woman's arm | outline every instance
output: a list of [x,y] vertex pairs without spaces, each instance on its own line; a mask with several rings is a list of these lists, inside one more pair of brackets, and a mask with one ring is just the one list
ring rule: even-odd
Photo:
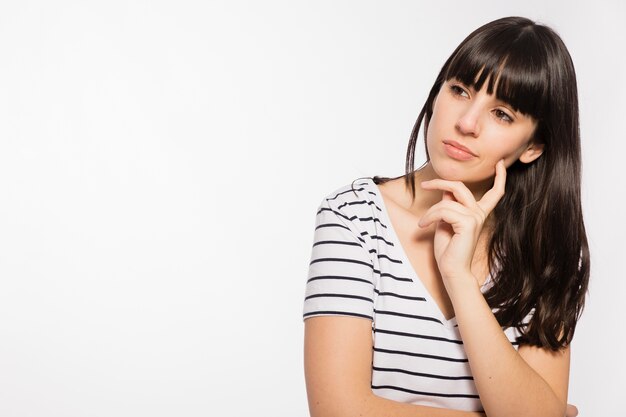
[[305,319],[304,361],[307,392],[311,417],[418,417],[422,416],[437,417],[485,417],[483,413],[460,411],[402,403],[378,397],[372,392],[371,385],[372,363],[372,324],[371,320],[342,316],[321,316]]
[[434,243],[435,256],[445,286],[454,308],[459,328],[476,386],[487,417],[560,417],[565,416],[569,370],[569,348],[554,354],[545,349],[520,347],[520,352],[515,350],[505,335],[478,287],[477,280],[470,270],[477,242],[486,219],[505,192],[506,170],[503,160],[496,165],[496,174],[493,187],[478,201],[463,183],[437,179],[422,183],[422,188],[443,190],[442,201],[432,206],[420,220],[420,228],[436,224]]
[[448,291],[454,307],[457,321],[477,389],[487,416],[491,417],[542,416],[560,417],[565,415],[567,398],[570,354],[569,347],[557,352],[535,347],[521,346],[517,352],[502,330],[477,285],[469,285],[465,288],[458,284],[449,286]]

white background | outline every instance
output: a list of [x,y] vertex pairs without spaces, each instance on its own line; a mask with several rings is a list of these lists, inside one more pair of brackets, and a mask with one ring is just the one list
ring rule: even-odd
[[306,416],[307,410],[302,364],[302,303],[317,206],[325,195],[361,176],[402,174],[409,133],[438,71],[458,43],[477,26],[506,15],[523,15],[550,25],[562,36],[572,55],[578,75],[584,160],[583,197],[593,264],[590,297],[574,341],[570,395],[583,417],[626,416],[621,404],[626,368],[623,360],[626,229],[623,218],[626,93],[625,29],[626,7],[623,2],[518,1],[448,2],[390,1],[4,1],[0,3],[0,416]]

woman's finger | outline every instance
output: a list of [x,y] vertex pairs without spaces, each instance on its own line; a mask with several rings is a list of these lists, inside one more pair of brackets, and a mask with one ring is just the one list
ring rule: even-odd
[[475,213],[455,201],[443,200],[432,206],[419,220],[418,225],[423,228],[428,226],[438,221],[443,221],[454,226],[456,226],[467,223],[469,221],[478,222],[479,220]]
[[578,415],[578,411],[577,407],[571,404],[567,404],[566,412],[565,417],[575,417]]
[[442,196],[442,201],[457,201],[452,193],[448,191],[443,191]]
[[429,215],[437,210],[442,209],[449,209],[459,213],[461,215],[471,215],[471,211],[461,204],[455,200],[450,193],[445,192],[443,198],[437,203],[430,207],[420,219],[420,222],[427,215]]
[[432,179],[434,180],[425,181],[421,183],[422,188],[429,190],[440,190],[450,193],[457,201],[466,206],[471,208],[476,206],[476,201],[472,193],[465,185],[465,184],[459,181],[452,181],[440,179]]
[[486,192],[478,203],[478,205],[484,212],[487,216],[495,207],[504,194],[506,181],[506,168],[503,160],[500,160],[496,165],[495,170],[496,174],[495,175],[494,184],[491,189]]

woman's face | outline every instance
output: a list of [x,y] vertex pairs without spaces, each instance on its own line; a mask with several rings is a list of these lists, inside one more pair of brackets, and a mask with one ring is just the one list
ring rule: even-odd
[[528,163],[539,157],[543,149],[542,144],[535,144],[530,141],[537,123],[533,118],[514,111],[507,103],[496,99],[495,95],[487,95],[487,81],[480,91],[476,91],[453,77],[443,84],[433,104],[433,112],[427,128],[427,146],[431,164],[438,176],[444,179],[462,181],[467,184],[484,182],[494,176],[496,163],[503,158],[507,167],[518,160]]

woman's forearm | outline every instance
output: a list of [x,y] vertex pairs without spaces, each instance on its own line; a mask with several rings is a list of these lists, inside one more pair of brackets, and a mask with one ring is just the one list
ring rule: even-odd
[[371,407],[365,414],[354,414],[365,416],[377,416],[384,417],[388,416],[401,417],[485,417],[485,413],[481,412],[474,412],[449,409],[402,403],[373,395],[369,399],[369,403]]
[[479,289],[475,284],[475,279],[466,279],[448,285],[448,292],[453,304],[457,321],[474,379],[475,384],[485,411],[488,417],[524,417],[528,416],[539,417],[561,417],[565,415],[565,400],[560,399],[549,385],[519,354],[507,338]]

